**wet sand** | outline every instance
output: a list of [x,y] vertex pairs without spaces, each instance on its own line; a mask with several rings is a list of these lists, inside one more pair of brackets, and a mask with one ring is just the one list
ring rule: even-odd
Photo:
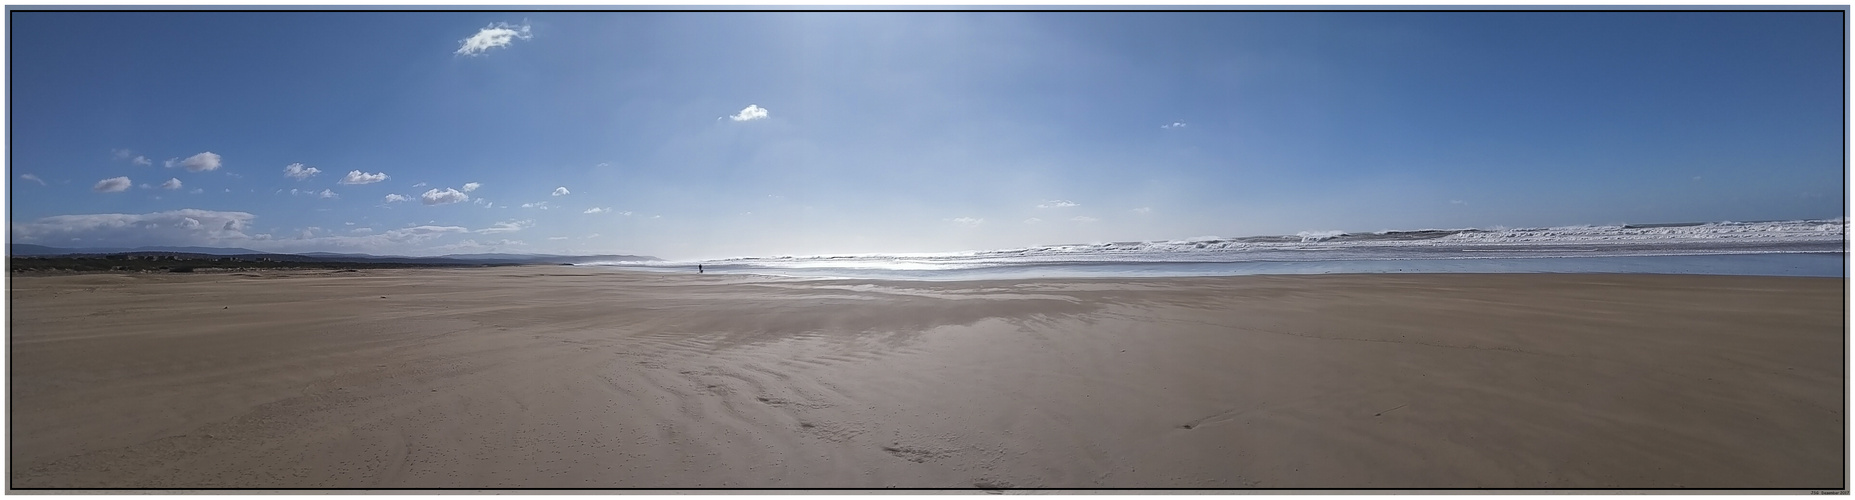
[[382,488],[812,488],[1842,488],[1845,465],[1844,279],[1617,275],[1355,275],[932,283],[680,275],[537,266],[516,268],[192,275],[14,276],[10,308],[11,488]]

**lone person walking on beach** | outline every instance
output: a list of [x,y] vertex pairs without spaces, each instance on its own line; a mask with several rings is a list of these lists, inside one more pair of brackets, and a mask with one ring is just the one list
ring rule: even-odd
[[698,272],[699,274],[703,273],[703,268],[701,264],[699,264],[698,267]]

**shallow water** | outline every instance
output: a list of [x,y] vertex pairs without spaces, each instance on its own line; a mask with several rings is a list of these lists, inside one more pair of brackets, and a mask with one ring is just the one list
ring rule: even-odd
[[[840,267],[816,264],[804,267],[703,263],[708,273],[765,275],[799,277],[955,281],[996,279],[1225,276],[1279,274],[1377,273],[1619,273],[1845,277],[1845,253],[1778,253],[1648,256],[1543,257],[1537,258],[1321,260],[1313,261],[1175,262],[1045,262],[956,269],[899,269],[852,265]],[[622,269],[684,273],[694,272],[695,265],[682,266],[608,266]]]

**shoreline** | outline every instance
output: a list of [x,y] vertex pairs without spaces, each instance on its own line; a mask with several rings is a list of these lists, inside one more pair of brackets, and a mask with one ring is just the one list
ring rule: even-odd
[[1844,479],[1843,278],[1598,274],[1354,274],[956,281],[831,280],[641,272],[580,266],[521,266],[504,268],[279,272],[250,277],[219,274],[12,276],[12,487],[795,488],[1766,488],[1792,490],[1838,486]]

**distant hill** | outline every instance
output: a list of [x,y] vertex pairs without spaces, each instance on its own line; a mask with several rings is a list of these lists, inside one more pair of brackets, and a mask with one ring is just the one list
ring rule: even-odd
[[10,247],[10,255],[17,256],[31,256],[62,255],[71,252],[67,249],[61,249],[39,245],[27,244],[12,244]]
[[656,261],[661,259],[649,256],[619,255],[602,255],[576,256],[541,254],[506,254],[486,253],[484,254],[452,254],[440,256],[440,258],[477,261],[519,262],[528,263],[564,263],[573,264],[589,262],[616,261]]
[[458,254],[429,257],[387,256],[351,253],[309,252],[297,254],[271,253],[239,248],[187,247],[168,247],[152,246],[129,249],[117,248],[62,248],[28,244],[10,244],[10,255],[15,257],[38,256],[127,254],[132,255],[198,258],[208,256],[252,260],[263,259],[288,262],[339,262],[417,264],[571,264],[606,261],[649,261],[662,260],[652,256],[610,255],[575,256],[540,254]]

